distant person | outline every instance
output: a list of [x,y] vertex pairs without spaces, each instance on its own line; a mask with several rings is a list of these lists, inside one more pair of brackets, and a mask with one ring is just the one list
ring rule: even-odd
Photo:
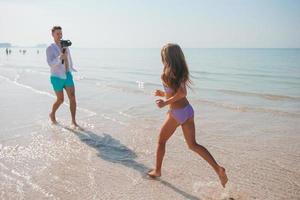
[[6,51],[6,55],[10,54],[9,53],[8,48],[6,48],[5,51]]
[[10,49],[8,51],[10,55],[12,52],[12,50]]
[[[52,123],[56,124],[57,123],[55,114],[57,110],[64,100],[64,96],[63,89],[65,89],[69,99],[70,104],[70,108],[72,120],[72,125],[78,127],[76,120],[76,107],[75,88],[73,80],[72,72],[76,72],[77,71],[73,68],[73,64],[69,48],[66,48],[64,53],[63,53],[60,41],[62,38],[62,28],[59,26],[54,26],[52,29],[52,35],[54,42],[47,48],[46,52],[48,65],[50,66],[51,75],[50,79],[57,98],[52,107],[52,111],[49,115]],[[61,64],[63,60],[64,64]]]
[[22,52],[23,52],[23,55],[26,54],[26,50],[24,48]]
[[188,66],[187,66],[184,55],[179,45],[175,44],[168,44],[162,47],[161,54],[162,62],[164,66],[161,78],[165,91],[157,90],[155,92],[155,96],[165,97],[167,100],[160,99],[156,100],[156,103],[159,108],[169,105],[169,109],[164,123],[160,131],[156,156],[156,164],[155,168],[149,171],[148,175],[153,178],[160,177],[162,164],[165,152],[166,143],[178,127],[181,126],[184,136],[189,148],[190,149],[195,152],[208,162],[215,171],[218,176],[223,187],[225,187],[228,179],[224,168],[217,163],[213,157],[205,147],[196,143],[195,134],[194,111],[186,97],[187,95],[187,87],[190,82]]

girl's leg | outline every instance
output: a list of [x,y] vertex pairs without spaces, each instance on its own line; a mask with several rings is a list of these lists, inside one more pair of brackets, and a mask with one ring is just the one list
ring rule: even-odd
[[149,176],[153,178],[158,177],[161,175],[161,169],[162,163],[164,156],[165,152],[165,148],[167,140],[170,138],[175,131],[176,129],[179,125],[177,121],[168,113],[164,123],[160,131],[159,137],[157,150],[156,155],[156,165],[155,169],[149,171],[148,174]]
[[56,119],[55,114],[60,105],[62,104],[64,100],[64,96],[63,91],[58,91],[60,92],[56,92],[55,91],[56,95],[57,98],[52,107],[52,110],[50,114],[49,115],[52,122],[53,123],[57,123]]
[[226,182],[227,184],[228,179],[224,168],[218,165],[218,164],[213,157],[206,148],[201,145],[198,144],[195,139],[195,127],[194,120],[193,118],[189,118],[183,125],[182,123],[182,128],[186,142],[187,142],[189,148],[193,151],[197,153],[211,165],[219,177],[220,180],[223,187],[225,187]]

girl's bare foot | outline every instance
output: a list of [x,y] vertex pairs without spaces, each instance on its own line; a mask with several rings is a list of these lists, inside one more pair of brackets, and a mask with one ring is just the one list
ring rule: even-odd
[[228,181],[228,180],[225,169],[226,168],[220,167],[218,173],[219,178],[223,187],[225,188],[225,186]]
[[161,172],[159,172],[154,169],[150,170],[147,174],[148,176],[152,178],[156,178],[161,176]]
[[54,114],[50,113],[49,115],[50,119],[53,124],[57,124],[59,122],[57,122]]

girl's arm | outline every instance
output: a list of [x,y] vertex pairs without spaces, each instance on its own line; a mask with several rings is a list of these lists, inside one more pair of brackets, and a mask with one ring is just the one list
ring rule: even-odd
[[166,95],[164,94],[166,93],[161,90],[155,90],[154,95],[155,96],[165,97]]

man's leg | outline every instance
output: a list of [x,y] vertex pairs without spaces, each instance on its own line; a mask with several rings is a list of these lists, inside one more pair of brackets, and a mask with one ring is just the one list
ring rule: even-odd
[[78,126],[77,122],[76,121],[76,105],[77,107],[76,103],[75,92],[75,87],[73,86],[69,87],[68,85],[66,88],[65,86],[65,89],[67,93],[69,100],[70,104],[70,108],[72,120],[72,124],[76,126]]
[[57,123],[56,119],[55,114],[60,105],[62,104],[64,100],[64,96],[63,91],[56,91],[55,94],[56,92],[56,96],[57,98],[52,107],[52,111],[49,115],[52,122],[52,123],[56,124]]

